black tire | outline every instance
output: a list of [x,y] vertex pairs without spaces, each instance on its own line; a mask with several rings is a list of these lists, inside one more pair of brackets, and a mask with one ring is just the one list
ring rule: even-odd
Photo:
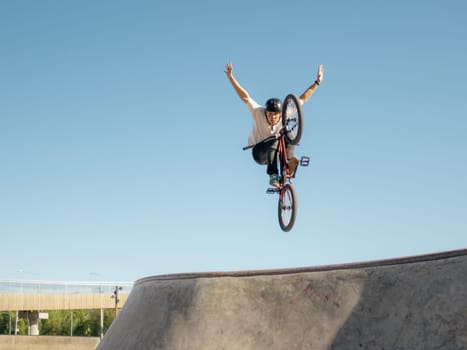
[[285,134],[285,137],[289,143],[293,145],[297,145],[301,139],[303,127],[303,115],[301,105],[299,100],[297,96],[293,94],[289,94],[285,99],[283,104],[282,111],[282,125],[287,126],[288,130]]
[[279,222],[280,226],[283,231],[287,232],[291,230],[294,224],[296,216],[297,210],[297,206],[296,193],[294,188],[292,184],[285,184],[281,189],[279,194],[278,213]]

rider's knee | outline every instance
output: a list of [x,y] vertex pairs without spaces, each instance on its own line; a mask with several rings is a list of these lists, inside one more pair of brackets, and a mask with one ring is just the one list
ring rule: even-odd
[[265,152],[261,152],[259,149],[253,148],[252,155],[252,156],[256,163],[260,165],[264,165],[268,163],[268,158],[266,153]]

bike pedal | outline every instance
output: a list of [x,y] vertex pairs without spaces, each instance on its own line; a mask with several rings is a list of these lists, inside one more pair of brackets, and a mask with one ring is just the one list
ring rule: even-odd
[[266,191],[267,194],[274,194],[279,192],[279,189],[275,188],[268,188]]
[[306,156],[302,156],[300,160],[300,165],[303,166],[309,166],[310,160],[310,158]]

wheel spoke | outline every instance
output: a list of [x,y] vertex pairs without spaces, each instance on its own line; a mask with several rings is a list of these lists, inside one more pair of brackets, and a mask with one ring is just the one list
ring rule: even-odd
[[294,190],[291,184],[286,184],[280,193],[278,213],[279,217],[279,221],[281,228],[285,231],[289,231],[292,227],[294,223],[296,214],[296,208],[295,195]]
[[303,123],[301,107],[300,103],[298,99],[295,95],[291,94],[286,97],[284,101],[283,116],[283,125],[287,127],[288,131],[286,134],[286,137],[290,143],[294,144],[298,144],[300,140],[301,136],[302,123]]

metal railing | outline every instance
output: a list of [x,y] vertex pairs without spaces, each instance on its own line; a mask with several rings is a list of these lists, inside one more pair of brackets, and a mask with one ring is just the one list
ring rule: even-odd
[[129,293],[133,286],[133,282],[74,282],[52,281],[35,281],[13,280],[0,280],[0,293],[37,294],[90,294],[113,293],[117,286],[122,293]]

